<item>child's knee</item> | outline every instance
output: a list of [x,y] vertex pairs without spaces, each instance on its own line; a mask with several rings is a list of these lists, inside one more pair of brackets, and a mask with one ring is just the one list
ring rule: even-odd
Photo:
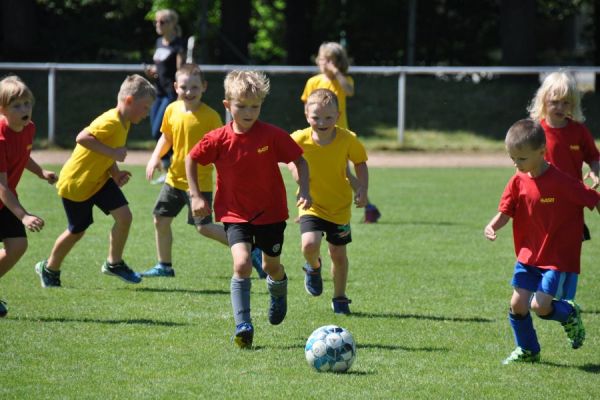
[[116,222],[122,225],[125,225],[130,226],[132,222],[133,218],[133,216],[129,207],[122,207],[112,214]]

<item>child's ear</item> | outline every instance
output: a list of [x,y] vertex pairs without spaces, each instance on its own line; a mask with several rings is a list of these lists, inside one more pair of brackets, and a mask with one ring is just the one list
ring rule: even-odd
[[230,102],[226,99],[223,100],[223,105],[225,109],[230,110]]
[[207,81],[203,81],[202,84],[203,92],[207,90],[208,84],[208,82]]
[[124,102],[127,105],[131,105],[133,103],[134,99],[135,98],[131,95],[129,95],[125,97]]

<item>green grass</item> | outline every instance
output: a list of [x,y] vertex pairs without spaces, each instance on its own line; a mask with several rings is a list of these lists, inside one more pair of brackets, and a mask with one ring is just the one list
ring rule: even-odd
[[[360,211],[353,216],[353,243],[348,247],[351,266],[348,289],[353,316],[335,316],[329,306],[333,283],[326,273],[323,296],[311,299],[304,291],[298,225],[289,223],[282,259],[289,277],[289,314],[281,326],[270,326],[266,316],[268,297],[264,281],[253,280],[252,311],[256,330],[254,351],[239,351],[229,341],[234,327],[229,298],[231,263],[228,249],[201,237],[180,218],[174,222],[176,279],[146,280],[139,285],[129,285],[100,273],[100,264],[105,257],[110,219],[96,213],[96,222],[64,263],[61,290],[41,289],[32,265],[47,255],[57,235],[66,227],[60,202],[53,188],[26,174],[19,189],[25,207],[47,219],[44,232],[30,235],[30,248],[18,265],[0,281],[0,296],[9,302],[9,316],[0,321],[0,398],[88,399],[124,398],[180,399],[187,398],[283,399],[336,398],[360,399],[515,398],[524,397],[584,399],[595,397],[600,383],[600,301],[596,293],[600,283],[599,249],[600,218],[587,212],[586,217],[594,238],[584,245],[578,301],[582,304],[588,339],[578,351],[571,350],[560,324],[533,318],[542,346],[542,364],[503,366],[499,363],[515,348],[507,319],[513,258],[511,227],[506,227],[494,244],[483,239],[482,228],[494,214],[501,191],[512,172],[510,168],[468,169],[371,169],[371,198],[384,213],[379,225],[359,224]],[[316,327],[333,323],[349,328],[357,342],[357,360],[348,374],[314,373],[306,364],[303,352],[304,341]],[[159,188],[145,183],[142,167],[135,167],[133,180],[124,188],[135,215],[125,259],[138,271],[155,263],[151,209]]]

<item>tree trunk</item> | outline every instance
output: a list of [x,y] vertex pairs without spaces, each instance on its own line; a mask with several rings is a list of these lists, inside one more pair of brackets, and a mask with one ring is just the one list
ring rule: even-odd
[[250,64],[248,47],[250,42],[250,30],[251,0],[221,0],[221,29],[220,33],[221,39],[221,52],[220,59],[222,63],[231,64]]
[[2,0],[0,3],[0,30],[2,39],[0,46],[0,52],[2,60],[19,61],[24,61],[31,59],[31,55],[34,49],[36,33],[36,11],[35,0]]

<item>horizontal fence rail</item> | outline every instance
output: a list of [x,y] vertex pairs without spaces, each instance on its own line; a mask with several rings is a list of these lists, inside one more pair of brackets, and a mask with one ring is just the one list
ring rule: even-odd
[[[428,67],[396,66],[351,66],[349,73],[354,74],[370,74],[390,76],[394,75],[398,76],[397,91],[398,108],[397,113],[397,139],[400,144],[404,143],[405,120],[406,75],[470,75],[474,74],[495,75],[525,75],[550,73],[562,69],[577,73],[587,73],[600,74],[600,67],[538,66],[508,67],[481,67],[475,66],[453,67],[444,66]],[[56,76],[59,71],[68,71],[125,72],[143,73],[145,64],[105,64],[83,63],[17,63],[5,62],[0,64],[0,70],[35,70],[48,71],[48,144],[55,144]],[[202,70],[206,72],[220,72],[225,73],[235,69],[244,70],[259,70],[272,74],[317,73],[319,69],[315,66],[273,66],[251,65],[201,65]]]

